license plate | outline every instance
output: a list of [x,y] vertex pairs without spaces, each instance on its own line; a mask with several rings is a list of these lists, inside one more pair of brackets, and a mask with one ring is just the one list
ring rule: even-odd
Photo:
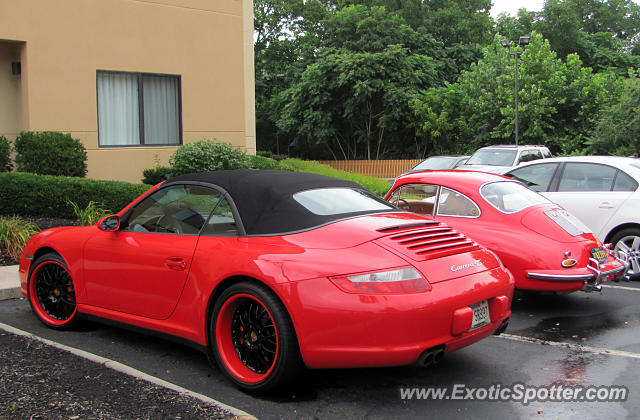
[[597,260],[599,263],[603,263],[608,261],[608,258],[607,253],[604,248],[601,245],[600,247],[592,248],[590,251],[593,258]]
[[470,305],[473,311],[473,318],[472,325],[470,330],[474,330],[490,323],[491,322],[488,304],[487,300]]

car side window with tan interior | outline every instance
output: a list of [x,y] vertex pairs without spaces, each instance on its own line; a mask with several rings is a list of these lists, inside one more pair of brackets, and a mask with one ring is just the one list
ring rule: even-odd
[[475,218],[480,216],[480,209],[473,201],[464,195],[458,192],[443,186],[440,191],[437,210],[437,215],[440,216],[468,217]]
[[174,185],[157,191],[153,193],[134,208],[124,230],[133,232],[148,233],[193,234],[198,234],[209,216],[221,199],[221,194],[214,189],[192,185]]
[[389,199],[390,202],[401,209],[420,214],[429,215],[433,215],[435,206],[438,189],[437,185],[417,183],[413,184],[406,184],[396,189]]

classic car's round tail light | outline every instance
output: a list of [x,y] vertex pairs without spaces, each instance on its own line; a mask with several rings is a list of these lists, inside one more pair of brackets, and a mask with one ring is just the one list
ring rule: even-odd
[[570,268],[575,266],[576,265],[578,261],[575,259],[571,258],[567,258],[561,262],[562,267],[566,268]]
[[423,276],[416,269],[409,267],[384,271],[365,273],[331,278],[332,282],[341,289],[349,293],[412,293],[428,291],[431,287]]

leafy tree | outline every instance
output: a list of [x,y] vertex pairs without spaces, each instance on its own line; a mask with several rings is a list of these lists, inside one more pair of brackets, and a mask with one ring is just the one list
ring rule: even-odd
[[361,158],[376,159],[388,156],[394,148],[402,143],[402,134],[406,132],[409,100],[415,97],[419,91],[435,84],[435,69],[431,59],[420,55],[411,55],[406,48],[396,47],[375,53],[363,52],[359,53],[333,49],[327,49],[316,62],[305,70],[299,82],[286,91],[287,103],[278,121],[278,126],[293,136],[296,149],[304,157],[330,156],[334,158],[351,159]]
[[558,59],[542,36],[534,32],[529,46],[523,51],[513,46],[510,51],[502,47],[499,35],[495,38],[494,43],[485,49],[483,59],[462,74],[458,82],[429,92],[421,98],[412,102],[411,107],[416,118],[414,124],[430,149],[438,151],[457,152],[468,152],[485,145],[500,143],[512,143],[515,131],[514,64],[513,52],[520,52],[519,127],[521,143],[546,144],[556,153],[569,153],[583,148],[595,124],[595,116],[608,100],[612,84],[615,79],[610,73],[594,75],[590,68],[585,68],[577,55],[570,55],[565,63]]
[[601,113],[594,130],[592,138],[587,141],[587,152],[595,154],[614,155],[638,155],[640,151],[640,80],[637,73],[632,73],[630,78],[622,80],[618,91],[619,101],[610,105]]

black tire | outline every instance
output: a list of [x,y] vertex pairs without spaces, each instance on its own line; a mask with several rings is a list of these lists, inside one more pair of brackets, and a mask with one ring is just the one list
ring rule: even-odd
[[77,307],[74,283],[65,261],[56,253],[48,253],[39,257],[31,264],[27,284],[27,298],[36,317],[45,325],[50,328],[60,330],[66,330],[74,328],[78,324],[80,317]]
[[218,366],[233,383],[240,389],[247,392],[264,393],[284,388],[294,383],[304,368],[301,358],[294,328],[286,309],[274,293],[265,286],[249,282],[240,282],[232,285],[223,291],[216,301],[210,322],[209,339],[211,350]]
[[611,241],[615,251],[623,250],[629,253],[629,261],[630,265],[628,273],[631,280],[640,280],[640,229],[632,228],[624,229],[612,236]]

